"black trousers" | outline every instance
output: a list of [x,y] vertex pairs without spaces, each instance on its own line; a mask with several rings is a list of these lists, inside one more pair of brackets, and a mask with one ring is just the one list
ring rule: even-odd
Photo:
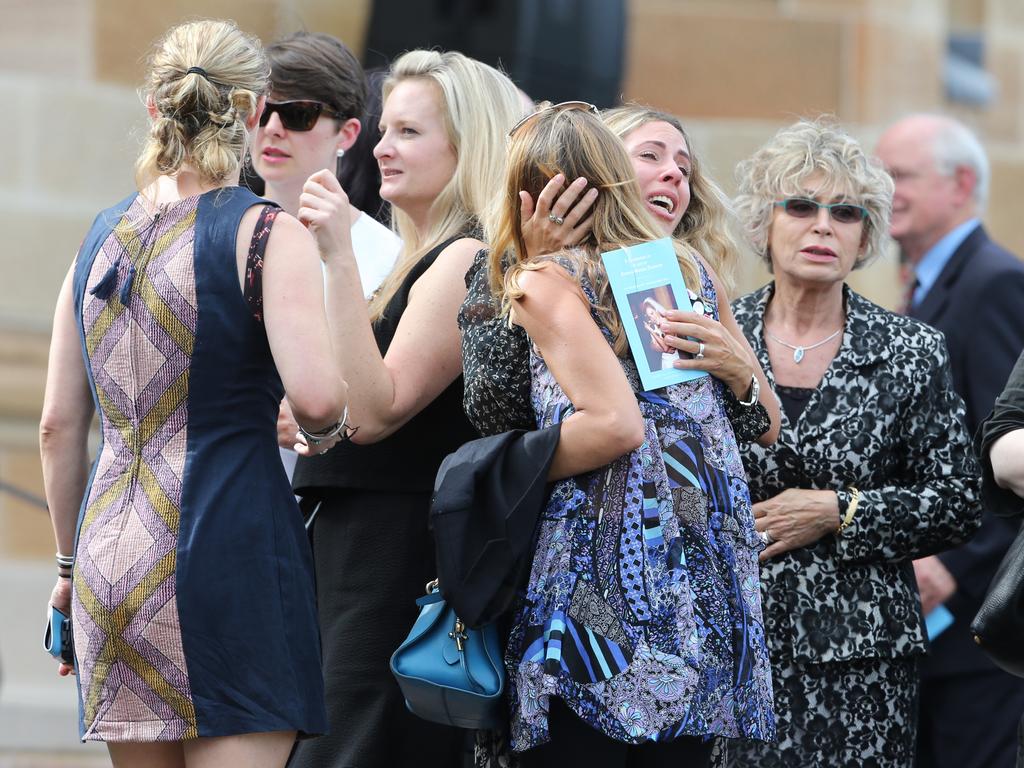
[[591,768],[705,768],[709,765],[713,741],[695,737],[683,737],[671,742],[630,745],[611,739],[582,721],[558,699],[552,697],[549,724],[551,739],[548,743],[519,754],[519,768],[564,768],[575,765]]
[[352,491],[325,500],[314,525],[313,536],[327,709],[330,734],[297,743],[288,766],[292,768],[393,768],[418,767],[457,768],[463,764],[468,731],[432,724],[409,713],[389,666],[390,656],[407,635],[419,611],[414,601],[424,594],[424,584],[436,576],[433,540],[427,528],[429,493],[396,493]]

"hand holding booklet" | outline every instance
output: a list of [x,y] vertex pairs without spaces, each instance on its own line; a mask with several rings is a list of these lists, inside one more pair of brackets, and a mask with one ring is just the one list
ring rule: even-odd
[[708,375],[706,371],[678,369],[673,365],[683,354],[667,343],[659,326],[664,312],[670,309],[692,311],[692,306],[684,279],[670,237],[603,253],[602,258],[615,301],[644,390],[649,391]]

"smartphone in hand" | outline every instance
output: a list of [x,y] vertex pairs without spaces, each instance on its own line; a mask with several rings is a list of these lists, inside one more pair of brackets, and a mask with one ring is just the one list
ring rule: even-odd
[[70,666],[74,666],[74,651],[70,618],[58,609],[49,605],[44,637],[44,649],[56,659]]

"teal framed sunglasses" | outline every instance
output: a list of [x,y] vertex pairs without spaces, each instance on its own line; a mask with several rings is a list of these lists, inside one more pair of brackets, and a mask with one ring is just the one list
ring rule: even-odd
[[830,204],[820,203],[814,200],[798,197],[791,197],[774,203],[775,206],[780,207],[789,215],[795,218],[809,218],[817,216],[819,209],[824,208],[828,210],[832,220],[838,223],[849,224],[860,222],[867,218],[868,214],[867,209],[861,206],[849,203],[834,203]]

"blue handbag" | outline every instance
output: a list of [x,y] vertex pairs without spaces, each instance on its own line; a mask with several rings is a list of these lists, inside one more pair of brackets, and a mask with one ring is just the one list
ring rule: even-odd
[[496,727],[505,719],[502,697],[505,679],[500,640],[496,626],[492,624],[476,629],[467,628],[443,599],[436,580],[427,585],[427,595],[416,601],[421,611],[408,636],[391,657],[390,665],[405,698],[408,709],[414,714],[429,721],[469,729],[488,729]]

